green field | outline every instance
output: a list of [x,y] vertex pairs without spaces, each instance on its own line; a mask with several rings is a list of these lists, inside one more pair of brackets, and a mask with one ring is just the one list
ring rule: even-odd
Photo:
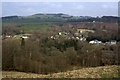
[[23,30],[24,30],[37,29],[46,29],[52,27],[49,25],[29,25],[25,26],[19,28]]
[[86,32],[86,31],[94,33],[95,31],[94,30],[84,29],[77,29],[77,31],[81,31]]

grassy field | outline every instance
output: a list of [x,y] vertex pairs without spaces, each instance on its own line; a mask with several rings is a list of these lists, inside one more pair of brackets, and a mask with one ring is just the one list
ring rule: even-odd
[[30,25],[26,26],[20,27],[20,29],[25,30],[38,29],[36,28],[42,29],[46,29],[52,26],[49,25]]
[[20,72],[12,71],[3,71],[2,73],[2,77],[5,78],[116,78],[120,77],[119,74],[120,76],[120,72],[117,70],[120,70],[120,66],[114,65],[110,66],[104,66],[96,67],[86,68],[74,69],[70,71],[55,73],[50,74],[46,75],[39,74],[29,73]]
[[95,31],[94,30],[84,29],[77,29],[77,31],[81,31],[86,32],[86,31],[94,33]]

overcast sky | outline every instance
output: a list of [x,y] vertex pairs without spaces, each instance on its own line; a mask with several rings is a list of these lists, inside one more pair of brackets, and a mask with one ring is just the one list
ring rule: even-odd
[[118,2],[2,2],[2,16],[10,16],[14,15],[23,16],[27,16],[39,13],[62,13],[71,15],[76,16],[117,16],[118,14]]

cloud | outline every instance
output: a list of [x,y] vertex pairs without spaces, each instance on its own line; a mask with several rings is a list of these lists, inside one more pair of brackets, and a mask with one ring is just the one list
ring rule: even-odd
[[114,2],[109,3],[105,2],[106,3],[89,2],[90,3],[84,2],[85,3],[79,2],[18,2],[20,3],[16,2],[4,2],[2,6],[3,12],[2,10],[3,16],[10,15],[11,15],[15,14],[13,15],[25,16],[32,15],[38,13],[64,13],[72,15],[83,16],[83,15],[86,16],[84,15],[89,16],[98,16],[105,15],[103,16],[108,15],[117,15],[117,9],[118,11],[117,7],[118,9],[117,3],[112,3]]
[[61,8],[62,6],[62,4],[53,3],[49,2],[45,2],[44,4],[51,7],[57,8]]
[[108,5],[105,4],[103,5],[102,6],[103,9],[109,9],[107,8],[112,9],[118,8],[117,7],[117,5],[112,5],[108,4]]
[[107,5],[102,5],[102,8],[109,8],[109,6]]
[[35,9],[29,8],[24,10],[26,11],[24,12],[31,13],[35,13],[37,11]]
[[75,7],[75,9],[82,10],[85,8],[83,5],[79,5]]
[[118,2],[120,0],[0,0],[3,2]]

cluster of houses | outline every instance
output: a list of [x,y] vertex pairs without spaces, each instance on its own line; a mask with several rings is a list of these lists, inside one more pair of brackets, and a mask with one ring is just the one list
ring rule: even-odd
[[117,44],[117,41],[116,40],[112,40],[104,43],[101,42],[103,41],[93,40],[88,43],[90,44],[102,44],[107,45],[105,44],[113,45]]
[[[63,37],[65,39],[74,39],[82,41],[86,41],[87,35],[89,32],[95,33],[94,32],[93,30],[83,29],[77,29],[75,33],[73,34],[72,34],[69,32],[59,32],[58,35],[51,36],[50,38],[53,39],[60,39],[58,38]],[[104,45],[108,44],[113,45],[117,44],[117,41],[116,40],[112,40],[104,43],[101,41],[97,40],[96,40],[89,41],[89,44],[104,44]]]
[[30,35],[26,35],[22,34],[24,35],[15,35],[13,36],[9,35],[1,36],[3,40],[4,39],[12,39],[10,38],[18,39],[22,38],[26,39],[32,37]]
[[65,39],[76,39],[82,41],[86,41],[87,36],[88,38],[88,33],[91,32],[95,33],[94,32],[93,30],[83,29],[78,29],[80,28],[76,29],[78,28],[75,29],[73,26],[74,33],[66,32],[59,32],[58,35],[51,36],[50,38],[53,39],[60,39],[58,38],[63,37]]
[[70,35],[70,33],[68,32],[59,32],[58,35],[51,36],[50,38],[53,39],[60,39],[58,38],[63,37],[65,39],[74,39],[84,41],[86,41],[86,38],[82,36],[78,36]]

